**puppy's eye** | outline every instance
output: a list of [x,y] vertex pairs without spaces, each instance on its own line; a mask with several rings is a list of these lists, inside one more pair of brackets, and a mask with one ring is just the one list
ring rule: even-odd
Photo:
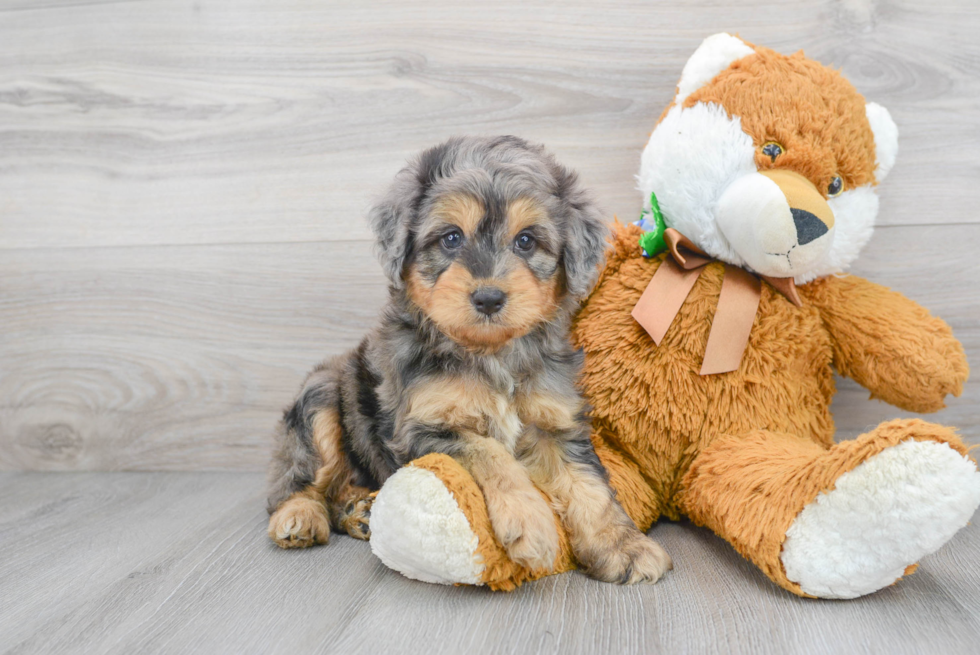
[[783,147],[778,143],[774,141],[769,141],[763,145],[761,149],[762,153],[770,158],[772,162],[775,162],[776,158],[784,152]]
[[533,235],[527,232],[521,232],[516,236],[514,244],[517,251],[525,253],[529,252],[536,246],[536,241]]
[[442,236],[441,242],[444,247],[451,250],[459,248],[463,242],[463,234],[458,230],[451,230]]
[[843,190],[843,183],[842,179],[838,176],[834,176],[830,182],[828,186],[827,192],[829,197],[833,197],[839,195]]

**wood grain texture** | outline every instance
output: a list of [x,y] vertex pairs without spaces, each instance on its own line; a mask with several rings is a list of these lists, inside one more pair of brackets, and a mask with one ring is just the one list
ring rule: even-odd
[[[263,470],[266,461],[268,438],[281,410],[291,400],[307,371],[320,359],[353,347],[374,323],[387,289],[368,242],[334,243],[11,250],[0,261],[4,292],[0,305],[5,330],[0,353],[0,468],[10,470]],[[973,369],[980,369],[980,293],[971,281],[980,278],[980,261],[966,248],[949,253],[949,244],[980,243],[980,224],[922,227],[897,226],[879,229],[854,271],[903,292],[949,322],[965,346]],[[867,401],[868,392],[845,380],[832,406],[842,437],[854,437],[885,419],[909,415],[879,401]],[[980,444],[980,379],[973,377],[961,398],[949,398],[948,408],[930,418],[959,427],[966,440]],[[909,266],[909,252],[916,252],[914,267]]]
[[[867,96],[890,107],[902,129],[902,153],[882,192],[881,227],[854,271],[904,291],[952,323],[973,364],[980,362],[976,250],[980,245],[976,214],[980,91],[980,8],[974,2],[753,2],[745,4],[652,2],[463,4],[254,2],[0,2],[0,146],[0,469],[258,470],[264,466],[267,434],[313,362],[355,345],[383,302],[386,285],[370,252],[364,210],[408,154],[453,132],[513,132],[546,142],[567,162],[577,167],[609,213],[632,218],[640,203],[631,181],[647,132],[669,97],[684,62],[705,35],[724,29],[787,52],[803,46],[810,55],[839,66]],[[844,381],[834,406],[842,436],[852,436],[900,411],[865,399],[865,391]],[[961,427],[968,440],[980,442],[980,383],[976,380],[935,419]]]
[[895,586],[855,601],[805,601],[778,588],[718,537],[685,523],[661,523],[651,532],[673,555],[676,569],[656,586],[623,587],[595,582],[575,572],[533,582],[512,593],[493,593],[480,588],[436,586],[409,580],[383,567],[364,543],[336,534],[328,546],[302,551],[280,551],[266,538],[260,474],[198,473],[0,473],[0,540],[5,555],[0,561],[0,653],[402,653],[701,653],[705,654],[882,653],[973,653],[980,635],[976,589],[980,583],[974,563],[980,555],[980,526],[969,525],[939,552],[924,559],[918,572]]
[[766,1],[727,3],[720,0],[633,2],[376,3],[272,1],[26,2],[19,0],[0,8],[0,202],[0,248],[358,240],[368,238],[363,212],[408,155],[453,133],[515,133],[547,143],[562,160],[580,170],[609,213],[632,218],[641,206],[632,181],[646,137],[671,95],[685,60],[705,36],[725,29],[787,53],[802,48],[811,56],[841,68],[867,97],[890,108],[902,132],[902,151],[883,198],[882,225],[976,222],[980,79],[980,6],[976,2]]

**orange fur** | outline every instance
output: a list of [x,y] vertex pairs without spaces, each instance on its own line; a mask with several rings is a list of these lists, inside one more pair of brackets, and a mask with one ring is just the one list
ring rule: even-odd
[[[637,241],[641,228],[632,225],[620,228],[615,235],[616,246],[602,280],[573,326],[573,341],[587,353],[581,382],[594,408],[593,414],[618,440],[610,447],[624,450],[649,480],[655,481],[659,511],[674,520],[680,518],[680,480],[699,450],[719,434],[740,434],[762,427],[781,432],[812,435],[817,442],[829,446],[833,441],[833,425],[828,405],[835,388],[831,368],[831,344],[817,309],[809,305],[797,309],[768,284],[763,284],[759,308],[739,370],[723,375],[699,376],[699,372],[722,282],[724,266],[717,262],[707,265],[658,348],[629,313],[664,258],[641,258]],[[644,516],[638,527],[645,530],[660,514]],[[753,389],[749,396],[739,392],[744,389]]]
[[752,561],[780,586],[798,595],[806,596],[797,584],[787,579],[780,556],[786,531],[803,508],[823,491],[832,489],[837,478],[883,450],[909,439],[945,443],[962,455],[967,456],[967,448],[951,429],[914,419],[891,421],[854,440],[839,443],[828,450],[804,437],[757,430],[740,436],[723,436],[702,451],[685,477],[684,510],[696,524],[705,525],[727,540],[744,556]]
[[969,375],[965,352],[947,324],[913,301],[900,294],[856,276],[819,279],[807,286],[809,303],[819,309],[823,321],[832,337],[831,348],[835,368],[842,374],[855,380],[871,391],[872,396],[909,411],[934,413],[945,406],[944,398],[948,395],[959,396]]
[[[835,479],[886,448],[908,439],[944,442],[965,456],[967,451],[951,429],[911,419],[885,423],[860,438],[834,445],[834,429],[829,407],[835,389],[831,365],[871,388],[874,394],[912,409],[938,409],[945,393],[959,393],[968,371],[963,352],[946,325],[906,298],[853,276],[823,278],[798,288],[805,306],[797,309],[766,283],[740,369],[726,375],[700,376],[698,372],[722,280],[721,264],[708,265],[658,348],[629,313],[664,257],[643,259],[637,241],[641,228],[618,225],[600,281],[573,326],[573,341],[587,352],[581,385],[593,406],[593,443],[625,512],[644,531],[661,516],[677,519],[685,514],[727,539],[777,583],[795,594],[803,592],[786,578],[779,555],[786,529],[798,512],[821,491],[832,489]],[[541,575],[516,566],[487,534],[491,527],[476,484],[452,471],[454,465],[437,456],[427,463],[447,483],[480,539],[479,551],[488,565],[483,578],[494,589],[509,589]],[[521,417],[547,418],[554,399],[534,398]],[[562,555],[556,562],[555,572],[574,567],[565,527],[561,529]],[[538,461],[535,479],[556,479],[559,487],[568,475]],[[603,525],[597,502],[587,502],[596,525]]]
[[[794,171],[810,180],[825,197],[829,183],[835,175],[840,175],[848,188],[874,183],[875,155],[874,138],[865,113],[865,100],[840,73],[804,57],[802,52],[786,57],[767,48],[749,44],[757,52],[741,59],[685,99],[684,106],[689,107],[698,102],[714,103],[724,107],[730,116],[738,116],[743,130],[752,137],[757,148],[756,163],[759,171],[777,167]],[[774,162],[761,152],[762,145],[771,141],[781,144],[785,152]]]

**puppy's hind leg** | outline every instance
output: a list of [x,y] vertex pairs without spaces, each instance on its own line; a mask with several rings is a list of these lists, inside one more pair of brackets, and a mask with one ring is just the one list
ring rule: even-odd
[[271,515],[268,530],[270,538],[282,548],[302,548],[329,542],[330,520],[327,505],[327,498],[336,498],[340,489],[349,485],[351,472],[341,445],[342,432],[337,405],[336,367],[324,367],[314,371],[294,405],[285,414],[277,435],[277,447],[270,472],[270,487],[267,508]]
[[344,532],[357,539],[366,540],[370,539],[370,515],[373,499],[371,490],[364,487],[346,485],[338,494],[335,501],[328,500],[333,527],[339,531]]

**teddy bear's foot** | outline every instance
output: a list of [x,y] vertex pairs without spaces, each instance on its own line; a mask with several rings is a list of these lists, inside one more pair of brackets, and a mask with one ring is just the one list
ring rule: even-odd
[[410,578],[432,583],[449,584],[481,584],[484,565],[477,553],[479,541],[463,511],[450,491],[435,473],[427,469],[409,465],[399,470],[387,480],[375,498],[371,511],[371,548],[384,564]]
[[371,548],[384,564],[410,578],[434,583],[485,585],[494,590],[513,590],[526,581],[574,569],[574,562],[567,534],[554,518],[559,543],[552,566],[523,566],[513,561],[495,534],[482,492],[470,474],[451,457],[440,454],[430,454],[412,462],[387,479],[375,498],[371,513]]
[[910,439],[879,452],[836,480],[831,491],[822,493],[803,508],[787,531],[781,557],[787,578],[796,583],[805,593],[824,598],[853,598],[870,593],[894,583],[919,559],[937,550],[968,522],[980,503],[980,475],[975,464],[945,443]]

